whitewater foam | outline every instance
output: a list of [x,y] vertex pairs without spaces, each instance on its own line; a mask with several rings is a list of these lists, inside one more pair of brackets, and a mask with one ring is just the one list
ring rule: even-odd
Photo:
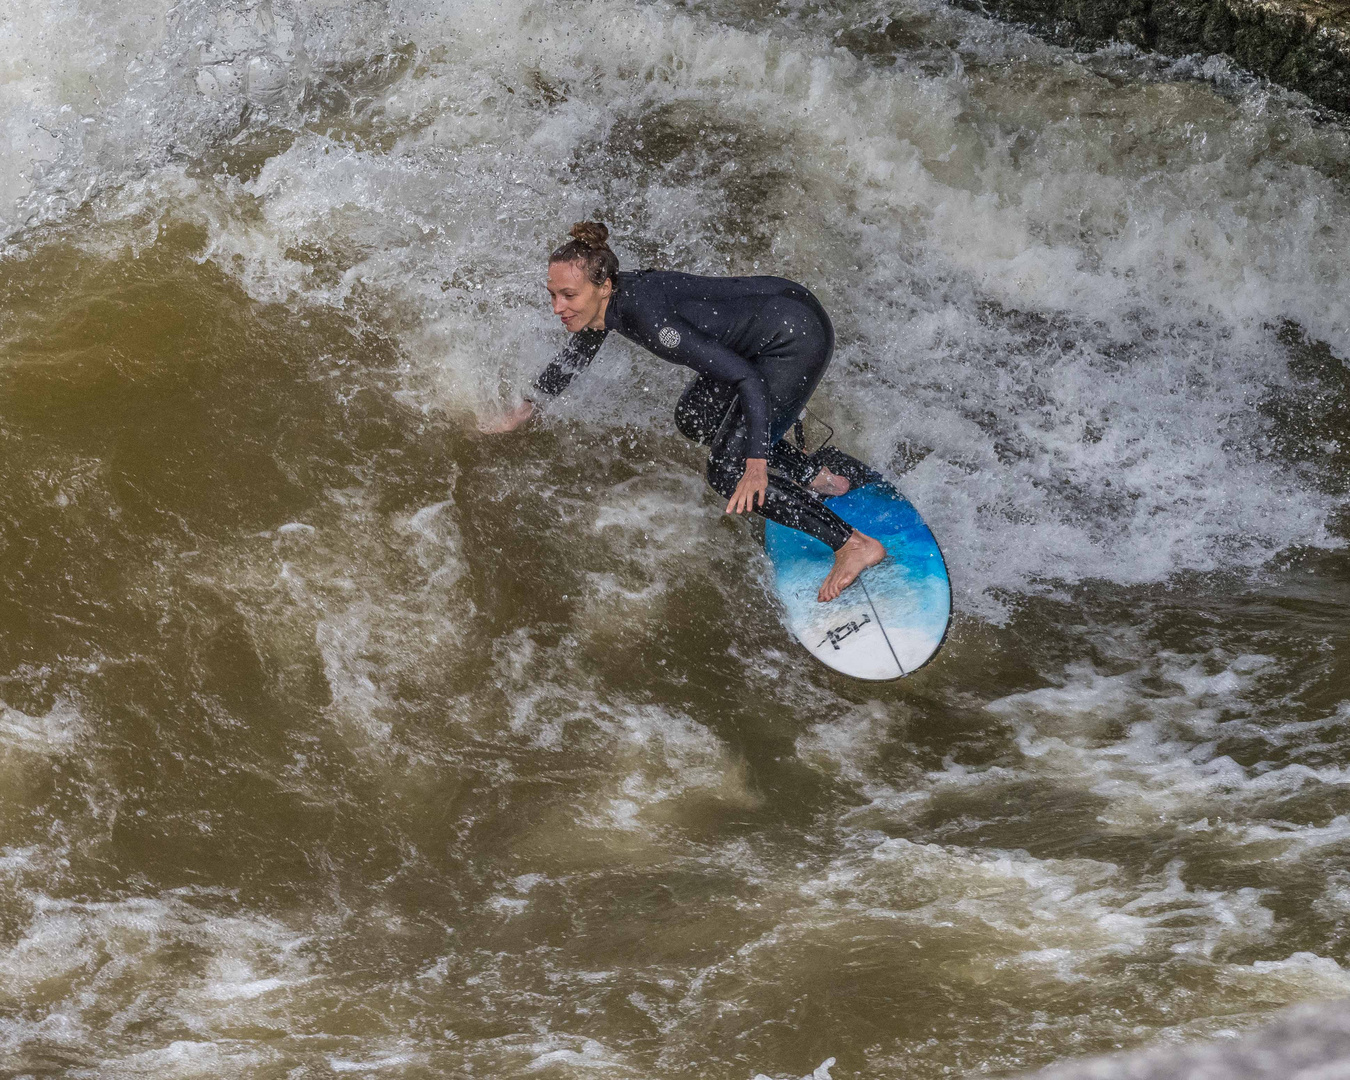
[[[1335,924],[1350,907],[1350,885],[1332,864],[1349,833],[1338,752],[1347,705],[1290,703],[1283,647],[1251,633],[1236,648],[1160,645],[1144,628],[1053,626],[1054,659],[1035,671],[993,672],[1092,578],[1129,585],[1186,581],[1183,571],[1249,569],[1292,547],[1339,545],[1332,430],[1312,432],[1313,458],[1290,468],[1265,403],[1291,388],[1289,323],[1346,357],[1344,133],[1216,67],[1171,69],[1121,49],[1077,57],[932,2],[720,16],[714,4],[495,2],[137,4],[106,12],[58,0],[5,24],[0,127],[16,148],[0,169],[6,257],[34,260],[51,244],[132,267],[163,250],[274,325],[321,325],[354,347],[293,363],[332,394],[341,431],[321,489],[263,523],[171,540],[115,580],[136,601],[126,663],[149,668],[186,641],[170,690],[113,687],[95,725],[78,695],[0,712],[6,809],[61,825],[0,850],[16,938],[0,956],[3,989],[42,1007],[0,1022],[6,1048],[106,1046],[108,1012],[127,1019],[99,1070],[223,1074],[299,1066],[375,1075],[472,1064],[482,1073],[675,1075],[725,1041],[718,1068],[798,1076],[828,1054],[863,1055],[874,1073],[1016,1065],[1052,1048],[1204,1033],[1300,996],[1347,991],[1333,936],[1291,924],[1279,877],[1313,874],[1314,915]],[[857,691],[805,666],[774,620],[752,530],[723,518],[668,417],[685,375],[616,340],[534,430],[492,445],[452,429],[513,402],[561,340],[542,293],[543,259],[573,220],[600,216],[613,226],[623,262],[713,273],[781,272],[809,283],[834,315],[840,350],[815,408],[843,442],[898,477],[947,546],[963,615],[1028,618],[1006,631],[964,624],[951,642],[963,662],[894,689]],[[168,754],[210,754],[280,794],[310,849],[271,864],[310,883],[343,924],[315,948],[303,919],[247,909],[235,896],[167,893],[70,869],[148,844],[126,821],[178,828],[177,788],[156,804],[118,755],[145,715]],[[37,501],[63,515],[137,477],[73,453]],[[231,711],[199,672],[226,622],[261,704]],[[323,1029],[336,985],[354,985],[387,1010],[369,1024],[428,1023],[415,1037],[339,1016],[329,1042],[270,1033]],[[886,1048],[803,1045],[767,1054],[843,1002]],[[386,973],[343,983],[379,932],[398,937]],[[64,656],[56,674],[17,680],[40,690],[101,671]],[[914,47],[884,36],[892,15],[942,31]],[[462,439],[463,470],[414,460],[436,441]],[[198,707],[223,737],[189,753]],[[454,1016],[482,1036],[436,1034],[426,1016]],[[128,987],[149,985],[166,1011],[152,1015]],[[107,903],[56,895],[72,880]],[[215,843],[222,827],[206,812],[191,819]],[[929,1025],[896,1037],[896,1015]],[[514,581],[510,545],[532,564]],[[28,798],[50,781],[62,802]]]
[[[526,384],[554,341],[538,282],[540,259],[567,220],[600,212],[612,221],[626,260],[705,272],[777,271],[804,279],[823,296],[840,331],[840,352],[820,408],[843,424],[842,440],[886,466],[902,443],[928,448],[904,486],[945,538],[963,606],[1002,619],[991,589],[1038,590],[1044,580],[1158,581],[1181,570],[1258,564],[1288,544],[1339,544],[1326,525],[1334,502],[1250,448],[1262,439],[1251,388],[1284,380],[1285,358],[1269,327],[1290,319],[1350,356],[1350,327],[1343,314],[1346,194],[1305,160],[1305,147],[1331,145],[1289,108],[1216,98],[1207,86],[1157,76],[1120,89],[1075,60],[1047,49],[1013,106],[996,68],[882,69],[819,43],[809,23],[740,30],[676,12],[613,1],[576,8],[544,4],[393,5],[379,34],[366,7],[339,14],[323,4],[177,10],[173,19],[128,20],[154,65],[100,83],[105,68],[78,50],[63,59],[89,74],[109,103],[86,126],[114,146],[126,113],[147,114],[162,141],[186,126],[205,139],[225,100],[263,110],[237,121],[241,134],[280,124],[288,138],[251,176],[191,177],[181,164],[97,158],[76,146],[60,151],[111,195],[100,216],[171,214],[206,228],[201,258],[216,263],[259,300],[299,301],[351,310],[392,330],[410,355],[408,404],[474,413]],[[592,421],[666,425],[667,395],[640,392],[654,362],[608,347],[605,361],[619,376]],[[355,58],[375,59],[359,99],[331,135],[295,102],[352,78]],[[1008,47],[972,17],[957,17],[975,52]],[[416,62],[385,62],[400,35],[415,41]],[[28,91],[50,114],[62,94],[55,82]],[[665,158],[667,142],[705,135],[701,148]],[[196,88],[172,110],[162,106],[185,78]],[[488,54],[510,62],[491,74],[480,63]]]

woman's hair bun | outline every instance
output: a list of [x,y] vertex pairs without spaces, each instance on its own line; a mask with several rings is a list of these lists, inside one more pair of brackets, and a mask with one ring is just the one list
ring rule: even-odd
[[609,234],[607,226],[600,222],[589,221],[575,223],[571,229],[569,235],[582,245],[592,249],[602,249],[608,246],[607,242]]
[[598,286],[607,280],[618,289],[618,259],[607,243],[609,230],[603,223],[591,221],[574,223],[569,233],[573,237],[550,255],[550,264],[560,262],[581,264],[589,280]]

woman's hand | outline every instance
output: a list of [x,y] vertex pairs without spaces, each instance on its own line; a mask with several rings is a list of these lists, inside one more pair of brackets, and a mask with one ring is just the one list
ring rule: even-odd
[[527,400],[497,420],[483,420],[479,422],[479,431],[488,434],[501,434],[513,431],[520,427],[532,417],[535,407],[532,401]]
[[731,497],[726,509],[726,513],[744,513],[764,505],[768,481],[767,460],[762,458],[747,458],[744,473]]

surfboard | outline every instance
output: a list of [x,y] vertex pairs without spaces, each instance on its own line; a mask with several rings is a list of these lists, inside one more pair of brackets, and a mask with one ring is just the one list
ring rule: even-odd
[[855,528],[880,541],[887,550],[887,559],[866,571],[835,600],[824,604],[816,599],[819,587],[833,565],[833,551],[824,543],[800,531],[767,520],[763,542],[774,571],[775,590],[785,611],[787,626],[809,652],[834,670],[864,680],[892,680],[910,674],[933,658],[944,640],[951,612],[951,590],[945,562],[932,533],[913,506],[890,484],[877,480],[826,501],[827,505]]

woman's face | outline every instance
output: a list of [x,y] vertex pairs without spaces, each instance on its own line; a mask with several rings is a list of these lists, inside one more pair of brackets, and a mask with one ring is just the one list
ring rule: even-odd
[[597,286],[587,278],[583,264],[579,262],[553,262],[548,267],[547,289],[552,299],[553,310],[570,333],[590,327],[598,329],[603,327],[603,309],[613,290],[612,285],[608,280]]

